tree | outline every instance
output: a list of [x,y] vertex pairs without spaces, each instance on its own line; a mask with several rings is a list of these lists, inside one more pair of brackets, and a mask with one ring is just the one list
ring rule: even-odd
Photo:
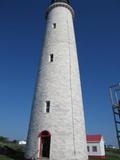
[[12,143],[17,144],[18,144],[18,140],[13,140]]
[[6,137],[0,136],[0,142],[8,142],[10,140]]

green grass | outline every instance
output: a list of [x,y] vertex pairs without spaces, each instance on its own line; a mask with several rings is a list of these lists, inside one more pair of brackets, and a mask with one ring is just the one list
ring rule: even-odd
[[[120,150],[116,149],[110,149],[106,151],[106,157],[108,158],[103,159],[104,160],[120,160]],[[90,157],[89,160],[102,160],[102,159],[96,158],[94,157]]]
[[12,149],[16,150],[17,151],[24,151],[24,145],[20,145],[12,143],[11,142],[7,143],[0,142],[0,147],[8,146],[9,147]]
[[[23,159],[24,151],[24,146],[21,146],[17,144],[11,143],[4,143],[0,142],[0,147],[3,147],[7,146],[12,149],[13,149],[13,152],[10,154],[8,155],[10,156],[0,155],[0,160],[21,160]],[[102,160],[106,160],[120,160],[120,150],[107,150],[106,153],[106,155],[109,157]],[[100,160],[102,159],[92,157],[90,158],[88,159],[90,160]]]
[[114,157],[105,159],[106,160],[120,160],[120,158],[117,158]]
[[6,151],[7,149],[7,152],[5,156],[4,153],[0,155],[0,160],[23,160],[24,154],[24,146],[19,145],[14,143],[8,142],[6,143],[0,142],[0,147],[4,149],[4,147]]
[[[120,160],[120,158],[116,157],[110,157],[108,158],[104,158],[106,159],[102,159],[104,160]],[[88,160],[102,160],[98,158],[91,158]]]
[[15,160],[13,159],[3,155],[0,155],[0,160]]

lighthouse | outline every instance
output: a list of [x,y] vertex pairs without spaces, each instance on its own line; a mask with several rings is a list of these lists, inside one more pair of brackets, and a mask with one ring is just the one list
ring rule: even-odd
[[81,88],[79,69],[75,37],[73,22],[75,16],[74,11],[70,4],[69,0],[52,0],[52,1],[46,12],[46,28],[45,37],[42,50],[40,61],[40,65],[38,69],[37,79],[36,84],[31,114],[26,148],[25,158],[31,160],[33,159],[38,160],[87,160],[88,158],[87,153],[86,138],[84,116]]

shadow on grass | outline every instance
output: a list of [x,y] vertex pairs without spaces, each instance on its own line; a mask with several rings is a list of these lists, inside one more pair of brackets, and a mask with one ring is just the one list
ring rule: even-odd
[[15,150],[7,146],[4,146],[4,148],[0,148],[0,154],[2,155],[6,155],[6,156],[15,160],[24,160],[24,152],[23,151]]

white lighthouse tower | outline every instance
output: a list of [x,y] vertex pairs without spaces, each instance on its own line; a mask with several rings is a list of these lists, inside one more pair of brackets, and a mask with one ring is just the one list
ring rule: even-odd
[[74,12],[72,8],[69,3],[69,0],[53,0],[47,11],[46,15],[47,23],[44,43],[42,52],[41,57],[41,61],[38,72],[34,98],[33,103],[30,122],[25,156],[26,159],[45,160],[86,160],[88,159],[87,155],[86,138],[84,117],[83,108],[80,79],[79,74],[79,70],[75,38],[73,22]]

